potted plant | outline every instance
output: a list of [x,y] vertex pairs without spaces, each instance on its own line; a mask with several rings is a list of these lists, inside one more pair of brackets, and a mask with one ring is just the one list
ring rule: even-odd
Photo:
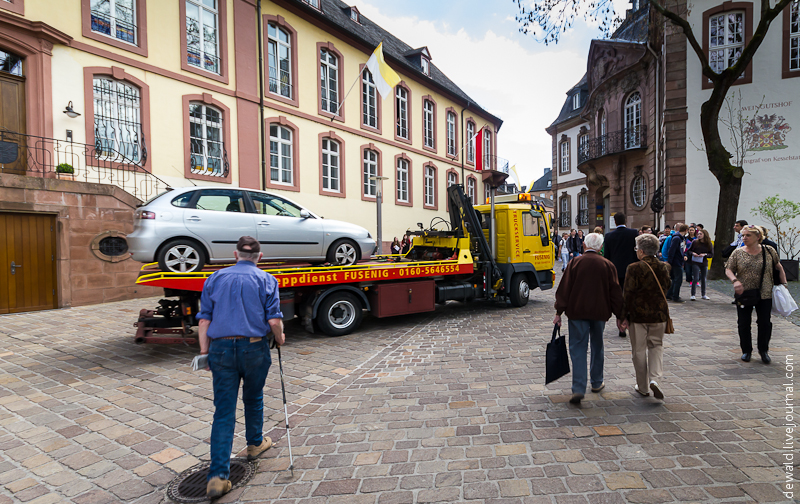
[[74,174],[74,170],[73,166],[67,163],[62,163],[56,166],[56,171],[57,177],[60,179],[74,180],[75,176]]
[[758,207],[751,209],[753,213],[760,216],[772,224],[776,231],[775,235],[779,254],[785,258],[780,261],[786,273],[787,281],[798,281],[798,262],[797,258],[800,253],[800,230],[795,226],[787,227],[788,223],[800,215],[800,203],[780,198],[776,195],[765,199],[759,203]]

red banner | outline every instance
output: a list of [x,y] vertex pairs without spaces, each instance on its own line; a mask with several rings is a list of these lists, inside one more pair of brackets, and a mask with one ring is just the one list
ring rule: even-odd
[[481,171],[484,169],[483,162],[483,128],[482,128],[474,138],[475,144],[475,154],[476,152],[475,167],[476,171]]

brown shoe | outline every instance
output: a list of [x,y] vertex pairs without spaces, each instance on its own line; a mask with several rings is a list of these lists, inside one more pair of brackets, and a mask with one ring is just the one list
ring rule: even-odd
[[262,441],[261,445],[251,445],[247,446],[247,460],[250,461],[255,460],[260,454],[272,447],[272,441],[270,437],[265,436]]
[[219,478],[221,477],[213,477],[208,481],[207,486],[207,499],[215,499],[220,497],[231,490],[232,484],[230,480]]

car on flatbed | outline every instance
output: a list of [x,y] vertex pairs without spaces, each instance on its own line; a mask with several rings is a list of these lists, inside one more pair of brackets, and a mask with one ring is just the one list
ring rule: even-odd
[[345,222],[323,218],[293,201],[269,192],[242,188],[189,187],[169,190],[134,210],[134,231],[126,237],[132,259],[143,263],[158,262],[161,270],[182,273],[198,272],[207,264],[231,263],[234,259],[232,254],[239,237],[246,235],[256,237],[261,245],[265,260],[294,260],[320,264],[327,262],[336,265],[351,265],[374,254],[376,242],[365,228]]

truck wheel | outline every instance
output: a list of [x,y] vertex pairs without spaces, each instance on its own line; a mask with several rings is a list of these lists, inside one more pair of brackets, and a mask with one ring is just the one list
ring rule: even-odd
[[206,262],[205,252],[202,247],[192,240],[184,239],[176,239],[168,242],[162,246],[158,254],[157,260],[162,271],[177,272],[184,273],[200,271],[204,266]]
[[335,242],[329,247],[326,258],[328,262],[334,265],[340,265],[349,266],[357,263],[359,259],[359,253],[358,246],[350,240],[344,239]]
[[512,306],[517,307],[525,306],[528,302],[530,294],[530,288],[526,274],[520,273],[515,273],[511,279],[510,292],[509,294]]
[[330,336],[341,336],[351,333],[359,327],[363,318],[363,310],[361,301],[352,294],[347,292],[341,292],[332,294],[325,298],[319,305],[316,318],[318,326],[322,332]]

